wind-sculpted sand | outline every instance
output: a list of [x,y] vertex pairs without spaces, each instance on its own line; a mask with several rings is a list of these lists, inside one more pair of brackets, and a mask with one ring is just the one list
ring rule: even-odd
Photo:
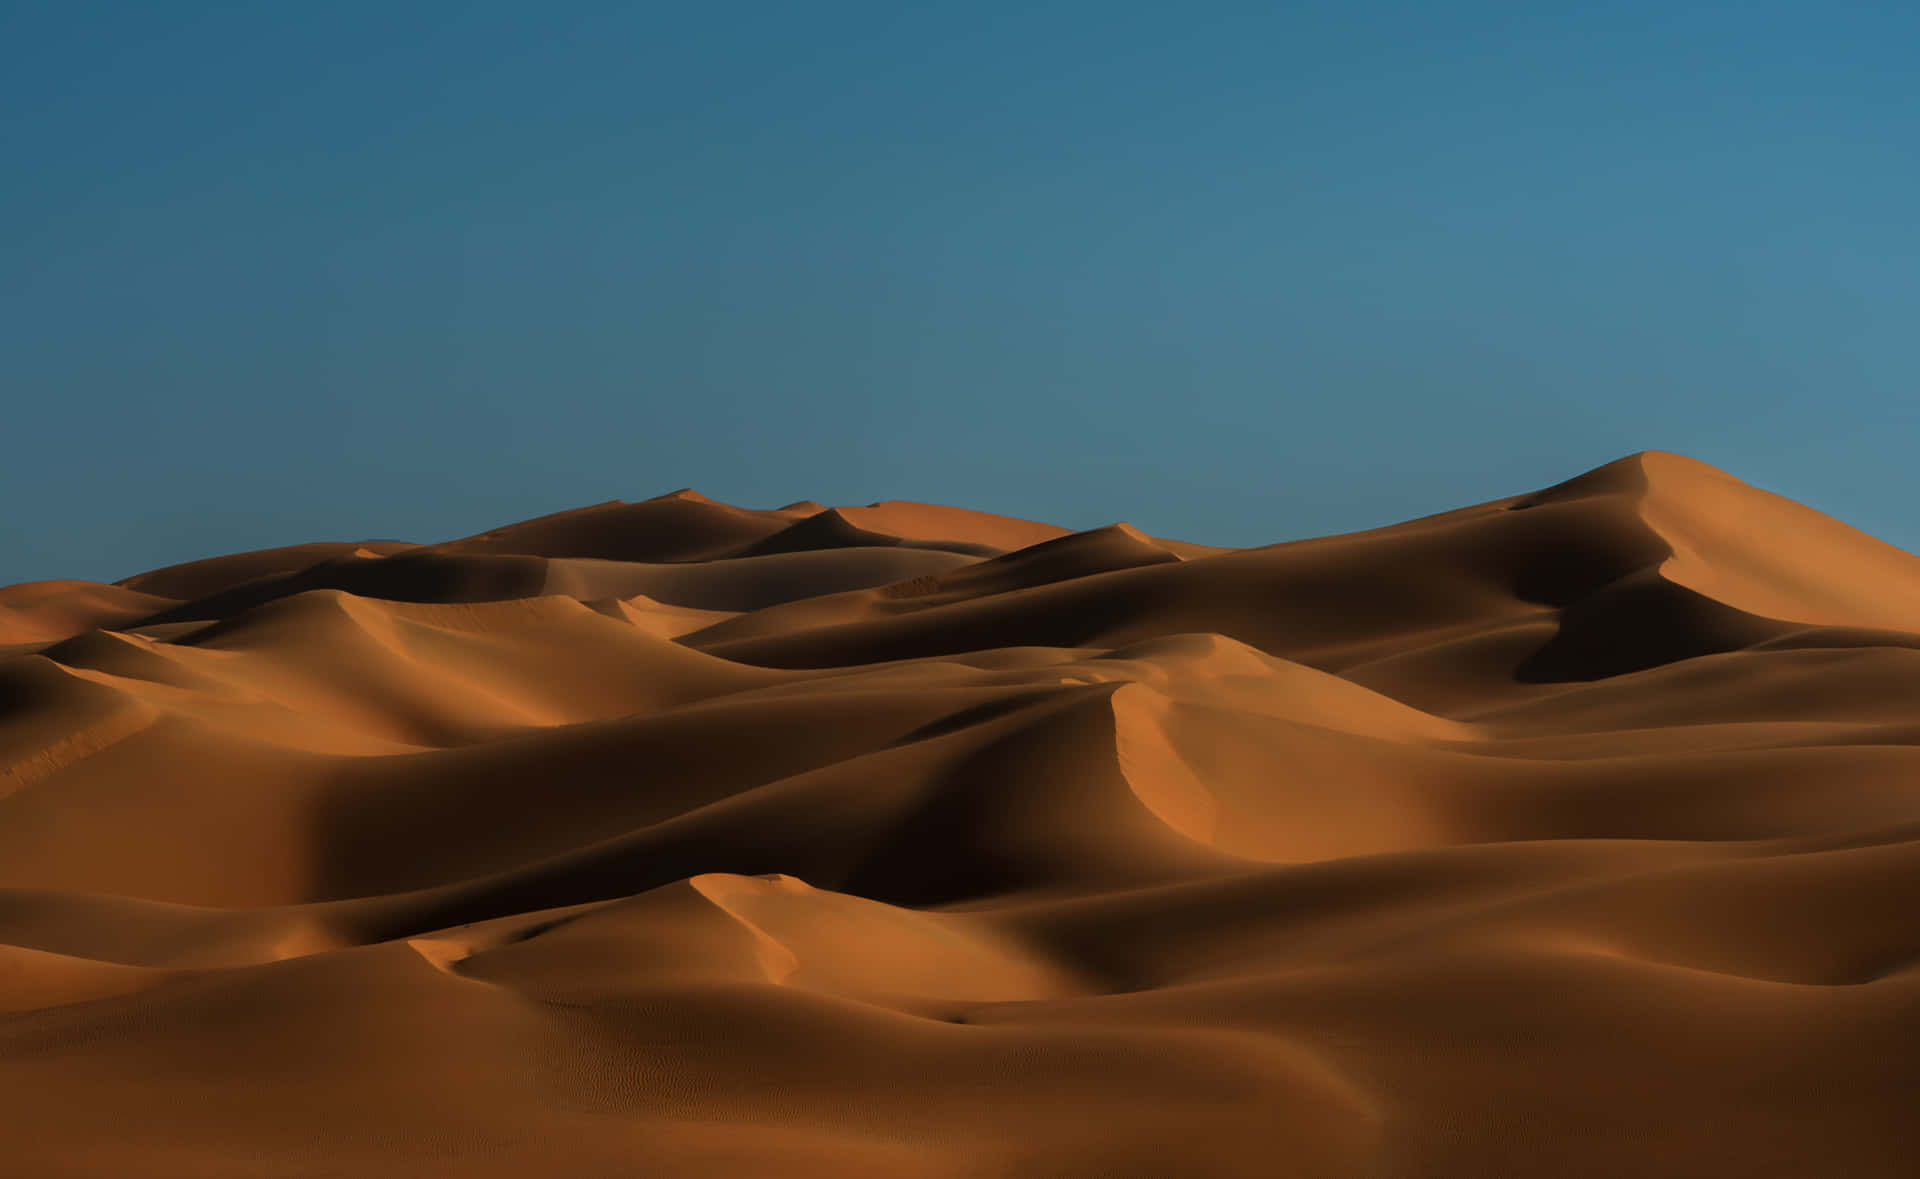
[[558,514],[445,544],[316,544],[196,562],[105,585],[49,581],[0,590],[0,1164],[6,1176],[219,1179],[266,1176],[1178,1177],[1913,1177],[1920,1155],[1920,559],[1689,459],[1647,452],[1542,491],[1363,533],[1232,551],[1153,538],[1123,524],[1084,532],[926,504],[746,511],[685,493]]

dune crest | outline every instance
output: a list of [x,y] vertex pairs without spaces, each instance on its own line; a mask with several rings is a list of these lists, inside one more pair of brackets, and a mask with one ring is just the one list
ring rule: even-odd
[[1123,522],[1085,530],[909,501],[742,509],[689,490],[568,510],[445,542],[330,541],[198,560],[104,584],[44,581],[0,589],[0,1104],[7,1174],[198,1179],[213,1175],[1134,1176],[1480,1179],[1492,1175],[1908,1178],[1920,1153],[1907,1048],[1920,1006],[1920,586],[1920,559],[1699,462],[1650,450],[1540,490],[1353,534],[1236,550],[1150,536]]

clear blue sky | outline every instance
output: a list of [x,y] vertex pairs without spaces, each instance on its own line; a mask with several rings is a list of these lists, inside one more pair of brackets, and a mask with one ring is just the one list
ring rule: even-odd
[[154,3],[0,2],[0,580],[115,577],[197,556],[313,539],[439,539],[566,507],[693,486],[734,503],[930,499],[1091,527],[1117,519],[1189,539],[1246,545],[1364,527],[1539,486],[1648,446],[1690,453],[1910,547],[1920,547],[1916,325],[1920,320],[1920,5],[1836,2],[1086,3]]

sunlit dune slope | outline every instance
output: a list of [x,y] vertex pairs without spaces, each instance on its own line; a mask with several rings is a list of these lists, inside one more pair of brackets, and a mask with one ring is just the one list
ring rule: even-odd
[[1150,536],[1124,523],[1083,531],[930,504],[740,509],[688,492],[567,511],[446,543],[326,542],[198,561],[106,584],[38,581],[0,592],[0,1172],[26,1177],[427,1176],[1376,1177],[1909,1177],[1919,1172],[1920,905],[1920,559],[1688,458],[1648,451],[1542,490],[1366,532],[1233,551]]

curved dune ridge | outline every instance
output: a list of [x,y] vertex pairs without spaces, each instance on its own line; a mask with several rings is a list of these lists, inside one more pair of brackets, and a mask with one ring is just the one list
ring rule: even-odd
[[1544,490],[1361,533],[1235,551],[1151,537],[1124,523],[1084,532],[930,504],[738,509],[689,492],[562,513],[441,544],[321,543],[199,561],[104,584],[40,581],[0,594],[0,1167],[9,1175],[208,1179],[260,1175],[1097,1177],[1910,1176],[1919,1172],[1920,1012],[1920,559],[1690,459],[1649,451]]

